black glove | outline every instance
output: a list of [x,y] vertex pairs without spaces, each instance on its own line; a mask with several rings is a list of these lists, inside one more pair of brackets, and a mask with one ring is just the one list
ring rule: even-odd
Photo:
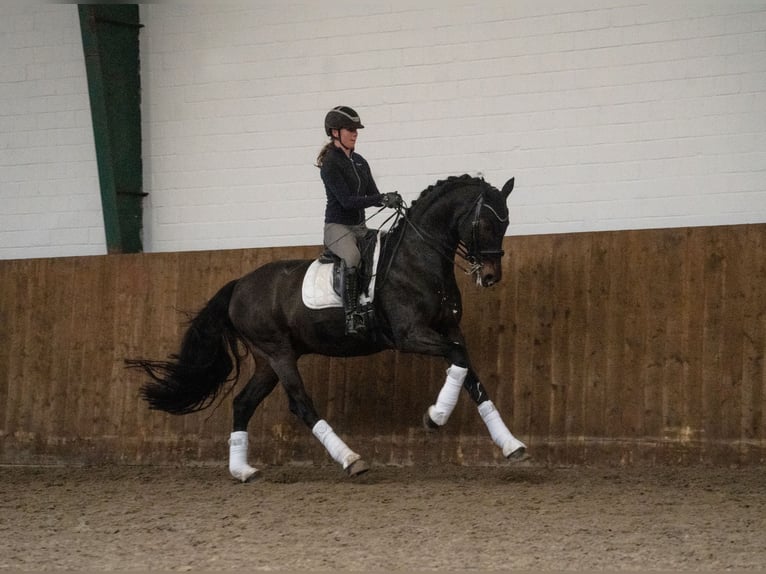
[[383,194],[382,207],[393,208],[397,208],[403,206],[403,200],[398,192],[391,192]]

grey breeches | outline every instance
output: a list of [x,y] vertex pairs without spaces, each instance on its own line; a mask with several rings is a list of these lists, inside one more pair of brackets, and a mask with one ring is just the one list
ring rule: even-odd
[[357,238],[363,238],[368,229],[365,224],[349,226],[333,223],[327,223],[324,227],[324,245],[343,260],[348,268],[355,268],[359,265],[361,258],[360,252],[357,243]]

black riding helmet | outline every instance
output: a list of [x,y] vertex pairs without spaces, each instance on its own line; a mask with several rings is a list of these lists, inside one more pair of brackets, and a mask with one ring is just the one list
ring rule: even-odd
[[337,106],[329,111],[325,117],[325,130],[327,135],[331,136],[331,129],[360,129],[364,128],[356,111],[349,107],[345,106]]

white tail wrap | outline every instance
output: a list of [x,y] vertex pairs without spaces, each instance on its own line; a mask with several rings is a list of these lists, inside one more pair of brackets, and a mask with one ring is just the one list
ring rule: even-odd
[[336,434],[325,420],[320,420],[313,427],[312,432],[320,441],[334,460],[343,466],[344,470],[348,468],[353,463],[361,458],[360,455],[352,451]]
[[229,441],[229,469],[232,476],[237,479],[246,482],[259,471],[249,465],[247,461],[248,449],[248,435],[247,431],[237,431],[231,433]]
[[455,365],[451,365],[447,370],[447,376],[444,384],[438,395],[436,403],[428,408],[428,413],[431,420],[436,424],[440,426],[444,425],[453,411],[457,403],[460,392],[468,372],[468,368],[459,367]]
[[501,448],[505,457],[507,457],[520,448],[526,448],[526,445],[514,437],[502,420],[500,415],[492,401],[488,400],[478,405],[478,410],[490,433],[491,437],[497,446]]

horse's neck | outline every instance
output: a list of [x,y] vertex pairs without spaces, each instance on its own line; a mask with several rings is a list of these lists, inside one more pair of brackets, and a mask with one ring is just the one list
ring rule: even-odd
[[441,283],[454,282],[454,258],[458,243],[458,235],[457,228],[461,213],[465,210],[460,202],[455,200],[449,201],[444,198],[437,198],[435,203],[427,206],[408,222],[403,220],[396,232],[387,234],[384,247],[387,256],[385,264],[391,267],[398,267],[405,271],[429,276],[432,281]]
[[423,210],[413,216],[411,220],[414,227],[420,230],[429,238],[444,246],[452,257],[458,245],[458,226],[462,215],[467,208],[464,197],[455,191],[440,197],[435,198],[431,204],[426,206]]

